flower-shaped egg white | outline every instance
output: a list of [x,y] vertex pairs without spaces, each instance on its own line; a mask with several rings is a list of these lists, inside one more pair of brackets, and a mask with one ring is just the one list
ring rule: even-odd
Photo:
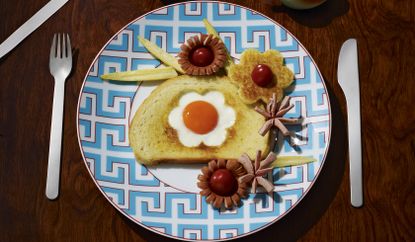
[[[220,91],[210,91],[203,95],[196,92],[189,92],[180,97],[178,106],[171,111],[168,117],[168,122],[170,126],[176,130],[178,138],[181,144],[187,147],[196,147],[203,143],[205,146],[219,146],[226,140],[227,134],[227,129],[235,123],[236,118],[236,114],[233,108],[225,104],[225,97]],[[184,119],[184,113],[187,112],[189,105],[196,103],[196,102],[203,103],[209,107],[213,107],[216,112],[217,119],[215,122],[216,125],[206,132],[202,133],[194,131]],[[215,120],[210,120],[200,119],[204,112],[203,108],[199,108],[194,111],[193,117],[197,118],[196,122],[212,122]]]

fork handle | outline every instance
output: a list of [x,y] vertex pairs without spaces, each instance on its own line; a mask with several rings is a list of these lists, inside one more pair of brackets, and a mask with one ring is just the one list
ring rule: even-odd
[[59,191],[60,168],[61,158],[62,127],[63,123],[64,92],[65,90],[65,80],[59,80],[55,78],[53,102],[51,123],[50,140],[49,147],[48,166],[47,173],[46,190],[46,194],[47,198],[51,200],[57,198]]

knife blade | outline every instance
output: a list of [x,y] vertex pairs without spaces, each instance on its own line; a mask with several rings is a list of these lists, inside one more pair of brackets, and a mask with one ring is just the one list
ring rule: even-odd
[[69,0],[52,0],[44,6],[40,10],[21,26],[11,35],[2,43],[0,45],[0,59],[9,52],[35,30],[52,15],[64,5]]
[[338,63],[338,81],[346,97],[348,125],[348,137],[350,168],[350,178],[351,200],[352,207],[361,207],[363,203],[362,165],[361,132],[360,101],[359,81],[358,58],[357,43],[356,39],[348,39],[342,46],[340,52]]

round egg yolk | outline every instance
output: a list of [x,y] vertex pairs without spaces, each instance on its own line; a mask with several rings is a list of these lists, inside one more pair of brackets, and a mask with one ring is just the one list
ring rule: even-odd
[[216,126],[218,122],[218,113],[215,107],[211,104],[207,102],[203,101],[195,101],[190,103],[184,108],[183,115],[183,120],[186,127],[192,131],[198,134],[204,134],[208,133],[213,130]]

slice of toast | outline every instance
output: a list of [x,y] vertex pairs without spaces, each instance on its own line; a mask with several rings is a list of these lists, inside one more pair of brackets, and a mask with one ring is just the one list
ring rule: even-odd
[[[129,138],[130,144],[138,161],[143,164],[148,165],[153,165],[159,162],[192,163],[206,162],[215,159],[238,159],[243,153],[247,153],[250,157],[254,158],[257,150],[262,150],[263,154],[267,154],[269,150],[269,135],[261,136],[258,131],[265,121],[263,117],[255,111],[253,105],[247,105],[242,102],[238,95],[238,88],[226,77],[195,77],[183,75],[166,81],[157,87],[146,99],[138,109],[130,125],[129,132]],[[202,95],[210,91],[219,91],[225,96],[225,105],[232,107],[236,114],[236,119],[234,125],[227,129],[227,139],[219,146],[206,146],[203,143],[197,147],[186,147],[180,143],[176,130],[169,125],[168,121],[168,117],[171,111],[177,106],[182,95],[189,92],[196,92]]]

